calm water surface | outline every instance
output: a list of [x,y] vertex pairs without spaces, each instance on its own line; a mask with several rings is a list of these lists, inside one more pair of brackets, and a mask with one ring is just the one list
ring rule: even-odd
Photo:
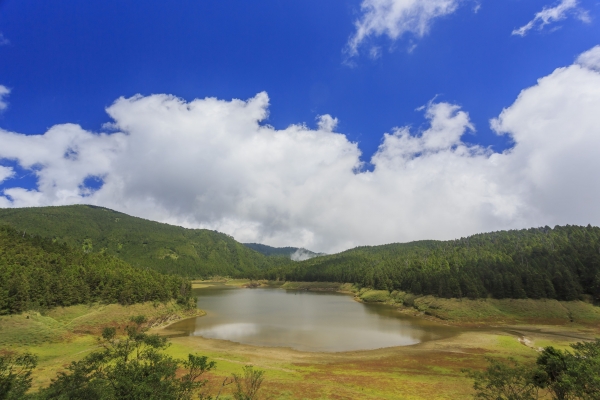
[[360,350],[409,345],[450,336],[458,333],[457,329],[400,314],[391,306],[358,303],[348,295],[332,293],[297,291],[287,291],[279,289],[238,289],[217,287],[197,290],[198,307],[206,311],[206,316],[179,321],[168,328],[175,334],[180,334],[226,340],[258,346],[282,346],[304,351],[326,351],[331,352]]

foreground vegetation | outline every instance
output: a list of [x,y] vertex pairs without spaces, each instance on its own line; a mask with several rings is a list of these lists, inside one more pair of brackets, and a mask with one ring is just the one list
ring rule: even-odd
[[418,295],[432,295],[442,298],[493,298],[578,300],[587,296],[596,301],[600,300],[600,227],[558,226],[553,229],[548,227],[534,229],[496,232],[475,235],[457,240],[447,241],[426,241],[357,248],[333,255],[314,258],[295,264],[273,268],[264,274],[264,278],[272,280],[338,282],[347,282],[378,290],[402,291]]
[[533,400],[543,398],[549,398],[558,400],[579,399],[600,399],[600,338],[592,342],[579,342],[571,345],[571,351],[564,351],[550,346],[543,349],[539,355],[534,365],[523,365],[514,359],[504,361],[489,359],[490,364],[485,371],[467,371],[470,377],[474,379],[475,398],[487,400]]
[[191,301],[191,284],[181,277],[160,274],[154,271],[134,268],[118,258],[103,254],[87,254],[81,250],[75,250],[64,244],[60,244],[49,239],[23,234],[10,227],[0,225],[0,315],[16,313],[32,309],[46,309],[54,307],[97,302],[128,304],[150,301],[167,301],[177,298],[183,305]]
[[[508,358],[513,357],[522,365],[534,365],[539,353],[537,349],[550,346],[560,349],[568,349],[570,344],[600,336],[600,324],[565,323],[561,325],[528,325],[541,322],[530,314],[520,314],[518,326],[452,329],[457,333],[444,339],[424,342],[416,345],[375,350],[338,353],[307,353],[284,348],[259,347],[192,336],[173,336],[174,331],[161,328],[164,324],[196,314],[196,310],[189,310],[173,301],[166,304],[149,302],[124,306],[117,304],[106,305],[100,304],[59,307],[39,313],[33,311],[20,314],[0,316],[0,351],[35,354],[39,361],[31,382],[33,392],[49,386],[54,378],[74,361],[78,361],[97,349],[97,338],[108,325],[122,332],[132,316],[143,314],[148,318],[149,333],[167,335],[172,343],[163,353],[175,359],[186,360],[189,354],[201,354],[218,363],[218,368],[207,372],[202,379],[209,380],[203,388],[207,394],[217,395],[225,379],[230,383],[233,373],[242,376],[246,365],[265,371],[268,379],[261,391],[261,398],[288,400],[305,399],[464,399],[473,397],[473,380],[461,370],[483,371],[487,366],[486,357],[508,362]],[[289,283],[286,288],[300,290],[314,289],[329,290],[335,286],[329,283]],[[222,388],[221,399],[232,397],[235,383]],[[251,281],[235,280],[232,284],[242,287]],[[462,304],[476,303],[480,300],[463,300]],[[517,300],[501,300],[509,304]],[[534,303],[543,301],[519,300]],[[337,286],[348,289],[348,284]],[[185,372],[180,368],[178,377]],[[507,322],[517,321],[506,317]],[[440,322],[430,322],[438,327]]]
[[[27,393],[30,388],[37,364],[37,357],[30,353],[21,354],[9,353],[0,354],[0,399],[87,399],[91,400],[130,399],[143,399],[186,400],[195,397],[202,399],[214,399],[202,390],[208,381],[202,378],[204,374],[216,368],[216,362],[205,357],[189,353],[186,361],[171,357],[163,351],[169,347],[168,339],[159,335],[147,333],[148,329],[142,326],[148,321],[143,315],[130,318],[133,323],[125,326],[125,335],[118,336],[116,327],[105,327],[98,343],[99,349],[93,351],[81,360],[71,362],[65,370],[58,373],[49,386],[35,393]],[[233,394],[235,400],[247,400],[258,399],[257,394],[263,381],[264,371],[255,370],[250,366],[245,366],[243,376],[234,374],[230,380],[223,381],[222,387],[235,383]],[[215,399],[220,397],[221,389]]]
[[205,229],[188,229],[134,217],[105,208],[85,205],[72,206],[0,209],[0,224],[9,224],[19,231],[50,238],[60,243],[65,243],[73,248],[81,249],[89,253],[101,253],[115,256],[136,267],[188,277],[205,278],[216,275],[240,277],[250,277],[259,276],[260,270],[291,262],[287,257],[267,257],[237,242],[231,237],[225,234]]

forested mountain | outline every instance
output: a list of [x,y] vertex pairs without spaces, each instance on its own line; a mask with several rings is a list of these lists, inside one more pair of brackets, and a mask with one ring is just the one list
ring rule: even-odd
[[369,247],[360,247],[337,254],[315,258],[288,266],[272,269],[265,277],[284,280],[349,282],[378,289],[401,290],[419,294],[429,294],[441,297],[459,297],[482,298],[490,296],[497,298],[546,298],[566,300],[575,300],[586,294],[600,300],[600,227],[582,226],[548,227],[487,233],[449,241],[425,241]]
[[283,256],[291,259],[295,261],[301,261],[306,259],[313,258],[318,256],[325,255],[322,253],[316,253],[312,251],[302,248],[292,247],[274,247],[262,244],[254,243],[242,243],[247,247],[267,256]]
[[196,278],[203,278],[215,275],[252,277],[262,269],[290,262],[283,258],[267,257],[242,245],[226,234],[204,229],[189,229],[151,221],[131,216],[105,208],[85,205],[8,209],[0,209],[0,223],[9,224],[20,231],[51,238],[90,253],[102,253],[116,256],[136,267],[149,268],[165,273],[171,273]]
[[122,260],[105,254],[91,253],[86,254],[81,250],[76,250],[63,243],[54,242],[50,239],[19,232],[8,226],[0,226],[0,315],[20,312],[33,308],[47,308],[95,302],[130,304],[152,300],[163,301],[174,299],[187,303],[191,296],[191,285],[186,279],[171,275],[164,275],[155,271],[134,268]]

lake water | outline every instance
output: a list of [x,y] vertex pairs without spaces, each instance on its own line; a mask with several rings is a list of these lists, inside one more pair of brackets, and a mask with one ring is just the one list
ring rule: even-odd
[[365,304],[354,301],[351,296],[335,293],[322,292],[290,291],[279,289],[239,289],[223,287],[196,289],[194,294],[198,296],[198,307],[206,311],[206,316],[179,321],[167,328],[175,335],[187,335],[226,340],[252,345],[290,347],[297,350],[334,352],[373,349],[397,346],[404,346],[451,336],[457,333],[458,329],[400,314],[394,307],[378,304]]

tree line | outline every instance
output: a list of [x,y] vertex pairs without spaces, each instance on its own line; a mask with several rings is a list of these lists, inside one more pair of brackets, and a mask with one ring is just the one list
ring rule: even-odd
[[32,236],[8,226],[0,226],[0,315],[19,313],[29,309],[43,309],[95,302],[129,304],[150,301],[168,301],[174,299],[185,305],[191,301],[191,285],[189,281],[179,276],[165,275],[152,270],[136,268],[115,257],[104,254],[89,253],[49,239],[38,236]]
[[378,246],[364,246],[333,255],[314,258],[295,264],[272,268],[266,271],[261,277],[274,280],[346,282],[377,289],[400,290],[419,295],[433,295],[446,298],[519,298],[573,300],[588,295],[600,300],[600,227],[570,225],[486,233],[449,241],[426,241]]

